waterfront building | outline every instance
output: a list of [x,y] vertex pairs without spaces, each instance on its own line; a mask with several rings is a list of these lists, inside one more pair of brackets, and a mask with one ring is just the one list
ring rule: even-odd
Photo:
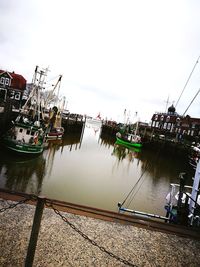
[[200,118],[193,118],[188,115],[184,116],[178,114],[176,111],[175,107],[173,105],[169,107],[167,112],[163,113],[161,113],[157,112],[153,114],[151,121],[151,127],[154,131],[154,133],[158,133],[161,135],[167,135],[176,136],[176,138],[181,139],[184,137],[188,139],[194,139],[199,137],[200,133]]
[[22,75],[11,72],[0,70],[0,110],[2,114],[8,103],[8,101],[11,105],[11,109],[14,110],[19,110],[23,94],[26,88],[26,81],[24,77]]

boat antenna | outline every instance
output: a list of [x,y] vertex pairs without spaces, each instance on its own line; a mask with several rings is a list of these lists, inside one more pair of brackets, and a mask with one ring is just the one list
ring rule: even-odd
[[196,66],[198,63],[200,56],[199,56],[190,74],[188,78],[182,91],[175,106],[175,108],[176,108],[183,93],[184,92],[187,85],[196,67]]
[[166,101],[165,100],[166,103],[165,112],[166,114],[168,106],[169,104],[169,94],[168,97]]
[[189,108],[199,93],[200,91],[200,89],[198,89],[198,90],[194,97],[185,111],[182,116],[185,116],[186,113]]

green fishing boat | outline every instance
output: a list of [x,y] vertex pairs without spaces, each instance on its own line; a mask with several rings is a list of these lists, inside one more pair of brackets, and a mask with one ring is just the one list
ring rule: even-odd
[[142,143],[139,141],[131,140],[133,141],[126,139],[126,140],[122,138],[116,136],[116,140],[117,138],[116,142],[119,144],[129,147],[133,147],[140,148],[142,147]]
[[16,152],[22,154],[39,154],[43,152],[44,147],[43,143],[44,137],[44,132],[42,128],[38,125],[37,126],[32,124],[33,123],[25,122],[21,123],[15,122],[12,128],[7,132],[3,138],[3,143],[6,148],[14,152]]
[[42,119],[41,112],[41,103],[40,92],[43,87],[44,80],[42,79],[43,75],[47,75],[43,71],[39,71],[36,66],[33,82],[32,89],[26,102],[15,121],[13,121],[13,126],[7,131],[3,137],[3,145],[8,149],[14,152],[21,154],[39,154],[43,152],[44,146],[45,128],[44,123]]

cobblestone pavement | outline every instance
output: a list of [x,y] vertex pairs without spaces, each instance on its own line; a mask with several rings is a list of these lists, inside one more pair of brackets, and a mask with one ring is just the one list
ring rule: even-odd
[[[51,209],[46,208],[43,213],[40,231],[33,266],[44,267],[75,266],[73,267],[92,266],[102,267],[107,266],[111,267],[126,266],[126,265],[113,257],[109,254],[104,252],[89,242],[88,238],[94,241],[100,246],[104,248],[118,257],[125,260],[135,266],[150,267],[148,266],[193,267],[200,267],[200,241],[193,239],[180,237],[172,234],[168,234],[136,227],[131,225],[127,225],[105,221],[63,212],[61,214],[67,218],[69,222],[79,229],[80,232],[86,234],[86,239],[71,227],[58,215]],[[24,266],[26,255],[35,209],[35,207],[27,204],[22,204],[0,213],[0,267],[13,267]],[[0,200],[0,208],[5,207],[15,202]]]

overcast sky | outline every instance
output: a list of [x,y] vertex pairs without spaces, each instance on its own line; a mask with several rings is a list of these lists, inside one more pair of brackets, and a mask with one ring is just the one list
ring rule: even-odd
[[[175,110],[180,114],[184,113],[200,87],[200,62],[196,63],[200,53],[200,0],[120,0],[103,0],[99,1],[91,0],[75,0],[71,1],[65,0],[0,0],[0,68],[9,71],[14,71],[24,76],[26,80],[30,83],[36,64],[43,68],[49,67],[48,81],[62,73],[61,94],[65,96],[68,102],[67,108],[72,112],[96,116],[100,112],[103,118],[114,119],[121,122],[125,108],[130,114],[130,120],[134,120],[137,111],[139,119],[148,122],[155,111],[165,112],[169,96],[169,105],[176,103],[193,68],[193,73]],[[186,113],[191,116],[200,118],[200,93]]]

